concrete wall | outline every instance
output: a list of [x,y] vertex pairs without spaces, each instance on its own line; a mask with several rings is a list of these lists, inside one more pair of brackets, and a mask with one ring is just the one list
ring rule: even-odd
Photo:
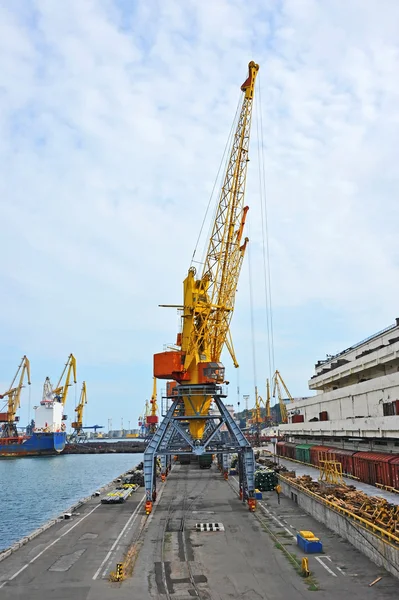
[[361,438],[357,439],[353,438],[323,437],[319,437],[315,438],[313,433],[307,436],[302,433],[295,435],[291,435],[289,441],[299,444],[307,443],[311,445],[326,445],[329,447],[333,447],[348,450],[355,452],[368,452],[391,453],[399,455],[399,442],[395,442],[392,440],[388,440],[368,438],[369,439]]
[[[399,372],[394,372],[380,377],[338,389],[318,394],[314,396],[303,400],[288,404],[287,409],[289,424],[280,426],[281,433],[297,433],[302,429],[306,432],[318,434],[359,436],[380,438],[385,437],[399,438],[399,415],[383,416],[383,404],[399,399]],[[304,423],[294,424],[290,422],[294,414],[304,415]],[[310,421],[314,418],[319,418],[319,413],[326,410],[328,414],[328,421]]]
[[281,435],[296,435],[312,437],[313,436],[334,437],[369,438],[379,439],[388,438],[399,439],[399,415],[375,418],[364,418],[311,422],[297,423],[285,425],[279,425],[279,431]]
[[291,499],[291,493],[296,495],[296,502],[310,515],[349,542],[356,548],[376,564],[383,567],[393,575],[399,579],[399,547],[394,547],[375,536],[372,532],[362,528],[359,524],[332,510],[322,503],[304,492],[302,492],[282,479],[280,479],[283,494]]
[[332,368],[336,365],[338,360],[345,360],[351,362],[357,360],[361,355],[366,356],[365,352],[369,353],[376,352],[380,349],[380,346],[392,346],[392,340],[395,340],[399,335],[399,318],[396,321],[396,326],[392,325],[381,332],[373,336],[360,344],[356,344],[352,347],[345,350],[327,360],[319,361],[315,367],[316,375],[320,375],[324,369]]
[[357,360],[310,380],[309,385],[309,389],[319,391],[332,391],[330,390],[351,386],[366,380],[377,379],[383,376],[398,372],[399,362],[399,342],[396,342],[392,347],[382,349],[366,357]]

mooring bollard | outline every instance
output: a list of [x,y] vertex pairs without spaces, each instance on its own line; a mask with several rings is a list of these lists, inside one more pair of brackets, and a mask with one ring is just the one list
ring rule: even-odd
[[302,574],[304,577],[308,577],[310,574],[309,568],[308,559],[307,557],[303,557],[302,560]]

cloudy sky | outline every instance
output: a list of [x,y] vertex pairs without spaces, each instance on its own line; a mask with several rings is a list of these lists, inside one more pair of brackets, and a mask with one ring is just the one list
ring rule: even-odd
[[[182,287],[226,143],[250,60],[260,63],[247,188],[248,221],[251,249],[242,271],[233,323],[233,335],[240,368],[237,374],[226,356],[231,401],[237,403],[237,389],[253,398],[254,375],[262,393],[270,369],[267,336],[259,174],[264,168],[270,255],[274,367],[281,371],[293,395],[304,396],[316,360],[345,348],[389,324],[398,316],[399,272],[397,191],[399,175],[397,152],[399,133],[399,2],[391,0],[311,0],[68,0],[0,0],[0,192],[1,242],[0,388],[8,387],[23,353],[29,356],[32,369],[31,394],[24,390],[22,422],[28,418],[28,406],[38,403],[45,376],[57,380],[70,351],[78,361],[78,390],[71,389],[67,411],[71,416],[82,379],[87,381],[88,399],[85,424],[113,422],[113,427],[134,426],[152,387],[152,355],[174,341],[179,322],[175,310],[157,308],[160,303],[181,303]],[[250,332],[252,304],[255,335]]]

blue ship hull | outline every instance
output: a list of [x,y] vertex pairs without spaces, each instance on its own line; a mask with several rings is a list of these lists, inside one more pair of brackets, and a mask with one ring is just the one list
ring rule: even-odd
[[0,458],[11,457],[36,456],[55,455],[60,453],[64,450],[66,442],[66,432],[57,432],[53,433],[34,433],[30,436],[23,436],[16,438],[0,438]]

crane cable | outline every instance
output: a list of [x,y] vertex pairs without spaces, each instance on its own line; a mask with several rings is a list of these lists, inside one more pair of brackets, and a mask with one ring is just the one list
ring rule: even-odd
[[[252,351],[253,381],[254,391],[257,385],[257,376],[256,353],[255,335],[254,318],[254,313],[253,290],[252,271],[251,250],[251,246],[252,245],[248,244],[248,257],[249,279],[250,308],[251,333]],[[250,237],[250,225],[248,221],[248,232]]]
[[275,371],[275,360],[274,343],[273,320],[270,261],[267,204],[266,187],[265,163],[264,150],[263,125],[262,95],[261,90],[261,83],[259,78],[258,83],[258,93],[256,96],[258,117],[257,122],[258,164],[258,173],[261,203],[262,245],[263,269],[263,278],[265,298],[265,311],[268,346],[269,372],[269,379],[272,383],[272,375]]
[[[242,93],[241,91],[238,99],[236,111],[226,143],[224,149],[220,162],[216,177],[213,186],[208,202],[206,210],[196,242],[191,261],[191,267],[194,262],[203,265],[205,261],[205,254],[207,251],[207,244],[204,245],[203,254],[201,261],[195,261],[194,259],[199,244],[210,207],[223,165],[227,165],[229,158],[227,151],[231,145],[231,142],[236,126],[240,109]],[[210,238],[212,230],[213,224],[211,221],[209,230],[208,239]],[[214,210],[217,211],[217,205]]]

